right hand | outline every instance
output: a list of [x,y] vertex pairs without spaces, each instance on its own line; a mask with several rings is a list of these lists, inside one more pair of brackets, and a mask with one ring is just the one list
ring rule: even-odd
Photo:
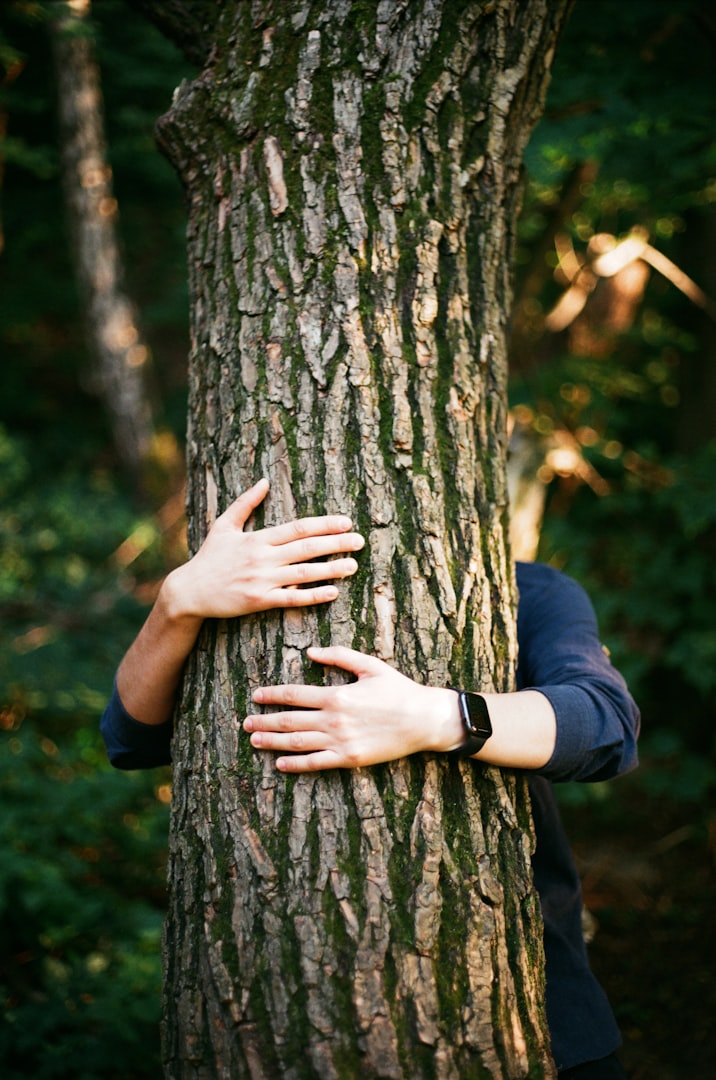
[[185,564],[170,573],[163,587],[168,608],[174,617],[213,618],[230,618],[273,608],[293,608],[328,602],[337,598],[336,585],[316,583],[352,576],[358,568],[354,558],[346,558],[317,562],[311,560],[341,553],[359,551],[364,545],[363,536],[351,531],[352,521],[345,515],[331,515],[301,519],[253,532],[244,532],[245,523],[269,491],[268,481],[262,479],[239,497],[214,523],[197,554]]
[[334,667],[354,676],[356,681],[341,685],[286,684],[259,687],[253,694],[253,701],[260,706],[277,706],[282,710],[251,715],[244,720],[244,729],[251,733],[251,743],[255,748],[280,753],[276,765],[280,772],[303,772],[324,769],[362,767],[394,760],[422,751],[446,751],[460,745],[463,737],[456,691],[424,686],[403,675],[380,659],[342,646],[324,648],[309,647],[307,656],[315,662]]

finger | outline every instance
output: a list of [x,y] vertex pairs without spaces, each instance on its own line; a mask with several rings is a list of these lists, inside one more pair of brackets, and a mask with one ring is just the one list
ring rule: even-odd
[[263,750],[281,753],[310,753],[327,749],[327,741],[325,733],[314,731],[293,731],[287,732],[262,731],[251,734],[250,741],[253,748]]
[[329,647],[308,647],[307,654],[310,659],[317,663],[329,666],[334,666],[353,674],[359,678],[380,675],[393,670],[380,659],[343,646],[331,646]]
[[325,585],[312,588],[297,588],[290,586],[283,588],[277,588],[267,595],[264,610],[277,609],[301,608],[313,605],[332,602],[339,596],[338,588],[333,585]]
[[[298,711],[294,710],[281,712],[259,713],[248,715],[243,722],[244,729],[250,734],[257,732],[279,734],[283,733],[316,731],[318,726],[317,722],[318,710],[314,709],[303,708]],[[262,700],[260,704],[268,704]]]
[[[262,705],[277,705],[286,706],[290,709],[319,709],[323,708],[332,688],[292,683],[278,685],[259,687],[252,694],[253,701]],[[250,718],[262,721],[261,726],[265,728],[280,722],[282,714],[277,713]],[[300,718],[300,713],[288,714]],[[283,719],[284,725],[291,722],[287,719]]]
[[332,579],[341,579],[352,575],[359,569],[356,560],[350,559],[338,559],[323,563],[306,563],[292,564],[275,572],[275,577],[278,585],[284,588],[297,585],[309,584],[318,581],[324,581]]
[[347,532],[352,528],[352,520],[346,515],[326,515],[322,516],[302,518],[269,528],[266,532],[269,542],[276,545],[283,545],[295,541],[328,534],[337,534]]
[[269,489],[269,484],[267,478],[263,478],[240,495],[226,510],[224,516],[239,528],[243,529],[250,516],[265,498]]
[[326,557],[331,555],[362,550],[365,543],[364,539],[360,534],[352,532],[345,533],[326,533],[274,546],[277,555],[283,564],[288,565]]
[[278,757],[275,763],[278,770],[285,773],[302,773],[339,768],[341,764],[335,752],[330,750],[323,750],[312,753],[300,755],[296,754],[286,757]]

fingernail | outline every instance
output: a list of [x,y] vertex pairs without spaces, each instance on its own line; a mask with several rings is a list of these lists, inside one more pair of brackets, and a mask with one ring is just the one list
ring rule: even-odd
[[251,717],[246,717],[243,723],[244,730],[250,733],[253,729],[253,722]]
[[261,702],[263,698],[263,694],[261,688],[255,690],[252,694],[252,700],[258,703]]

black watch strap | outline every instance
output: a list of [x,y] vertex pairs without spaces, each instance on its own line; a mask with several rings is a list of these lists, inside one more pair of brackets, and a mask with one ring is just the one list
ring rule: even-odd
[[458,694],[458,706],[465,736],[465,741],[458,747],[448,752],[448,758],[459,758],[473,756],[481,749],[492,734],[492,727],[487,704],[485,700],[481,695],[462,690]]

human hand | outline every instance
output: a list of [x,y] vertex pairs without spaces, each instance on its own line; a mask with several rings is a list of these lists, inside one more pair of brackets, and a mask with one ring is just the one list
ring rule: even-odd
[[251,514],[265,497],[270,487],[264,478],[241,495],[213,524],[206,539],[194,557],[169,575],[163,588],[168,609],[175,616],[229,618],[270,609],[303,607],[333,600],[339,595],[336,585],[316,583],[351,576],[358,568],[353,558],[311,562],[335,554],[360,550],[364,545],[363,537],[351,531],[351,520],[343,514],[306,518],[253,532],[244,532],[244,527]]
[[356,676],[358,681],[349,684],[325,687],[293,684],[258,688],[252,696],[257,704],[289,707],[286,711],[248,716],[244,722],[244,729],[250,733],[252,747],[290,755],[277,758],[276,765],[280,771],[295,773],[332,768],[352,768],[385,762],[427,750],[448,750],[460,744],[462,737],[456,692],[421,686],[378,659],[344,647],[337,646],[328,648],[309,648],[308,657],[316,662],[337,667]]

